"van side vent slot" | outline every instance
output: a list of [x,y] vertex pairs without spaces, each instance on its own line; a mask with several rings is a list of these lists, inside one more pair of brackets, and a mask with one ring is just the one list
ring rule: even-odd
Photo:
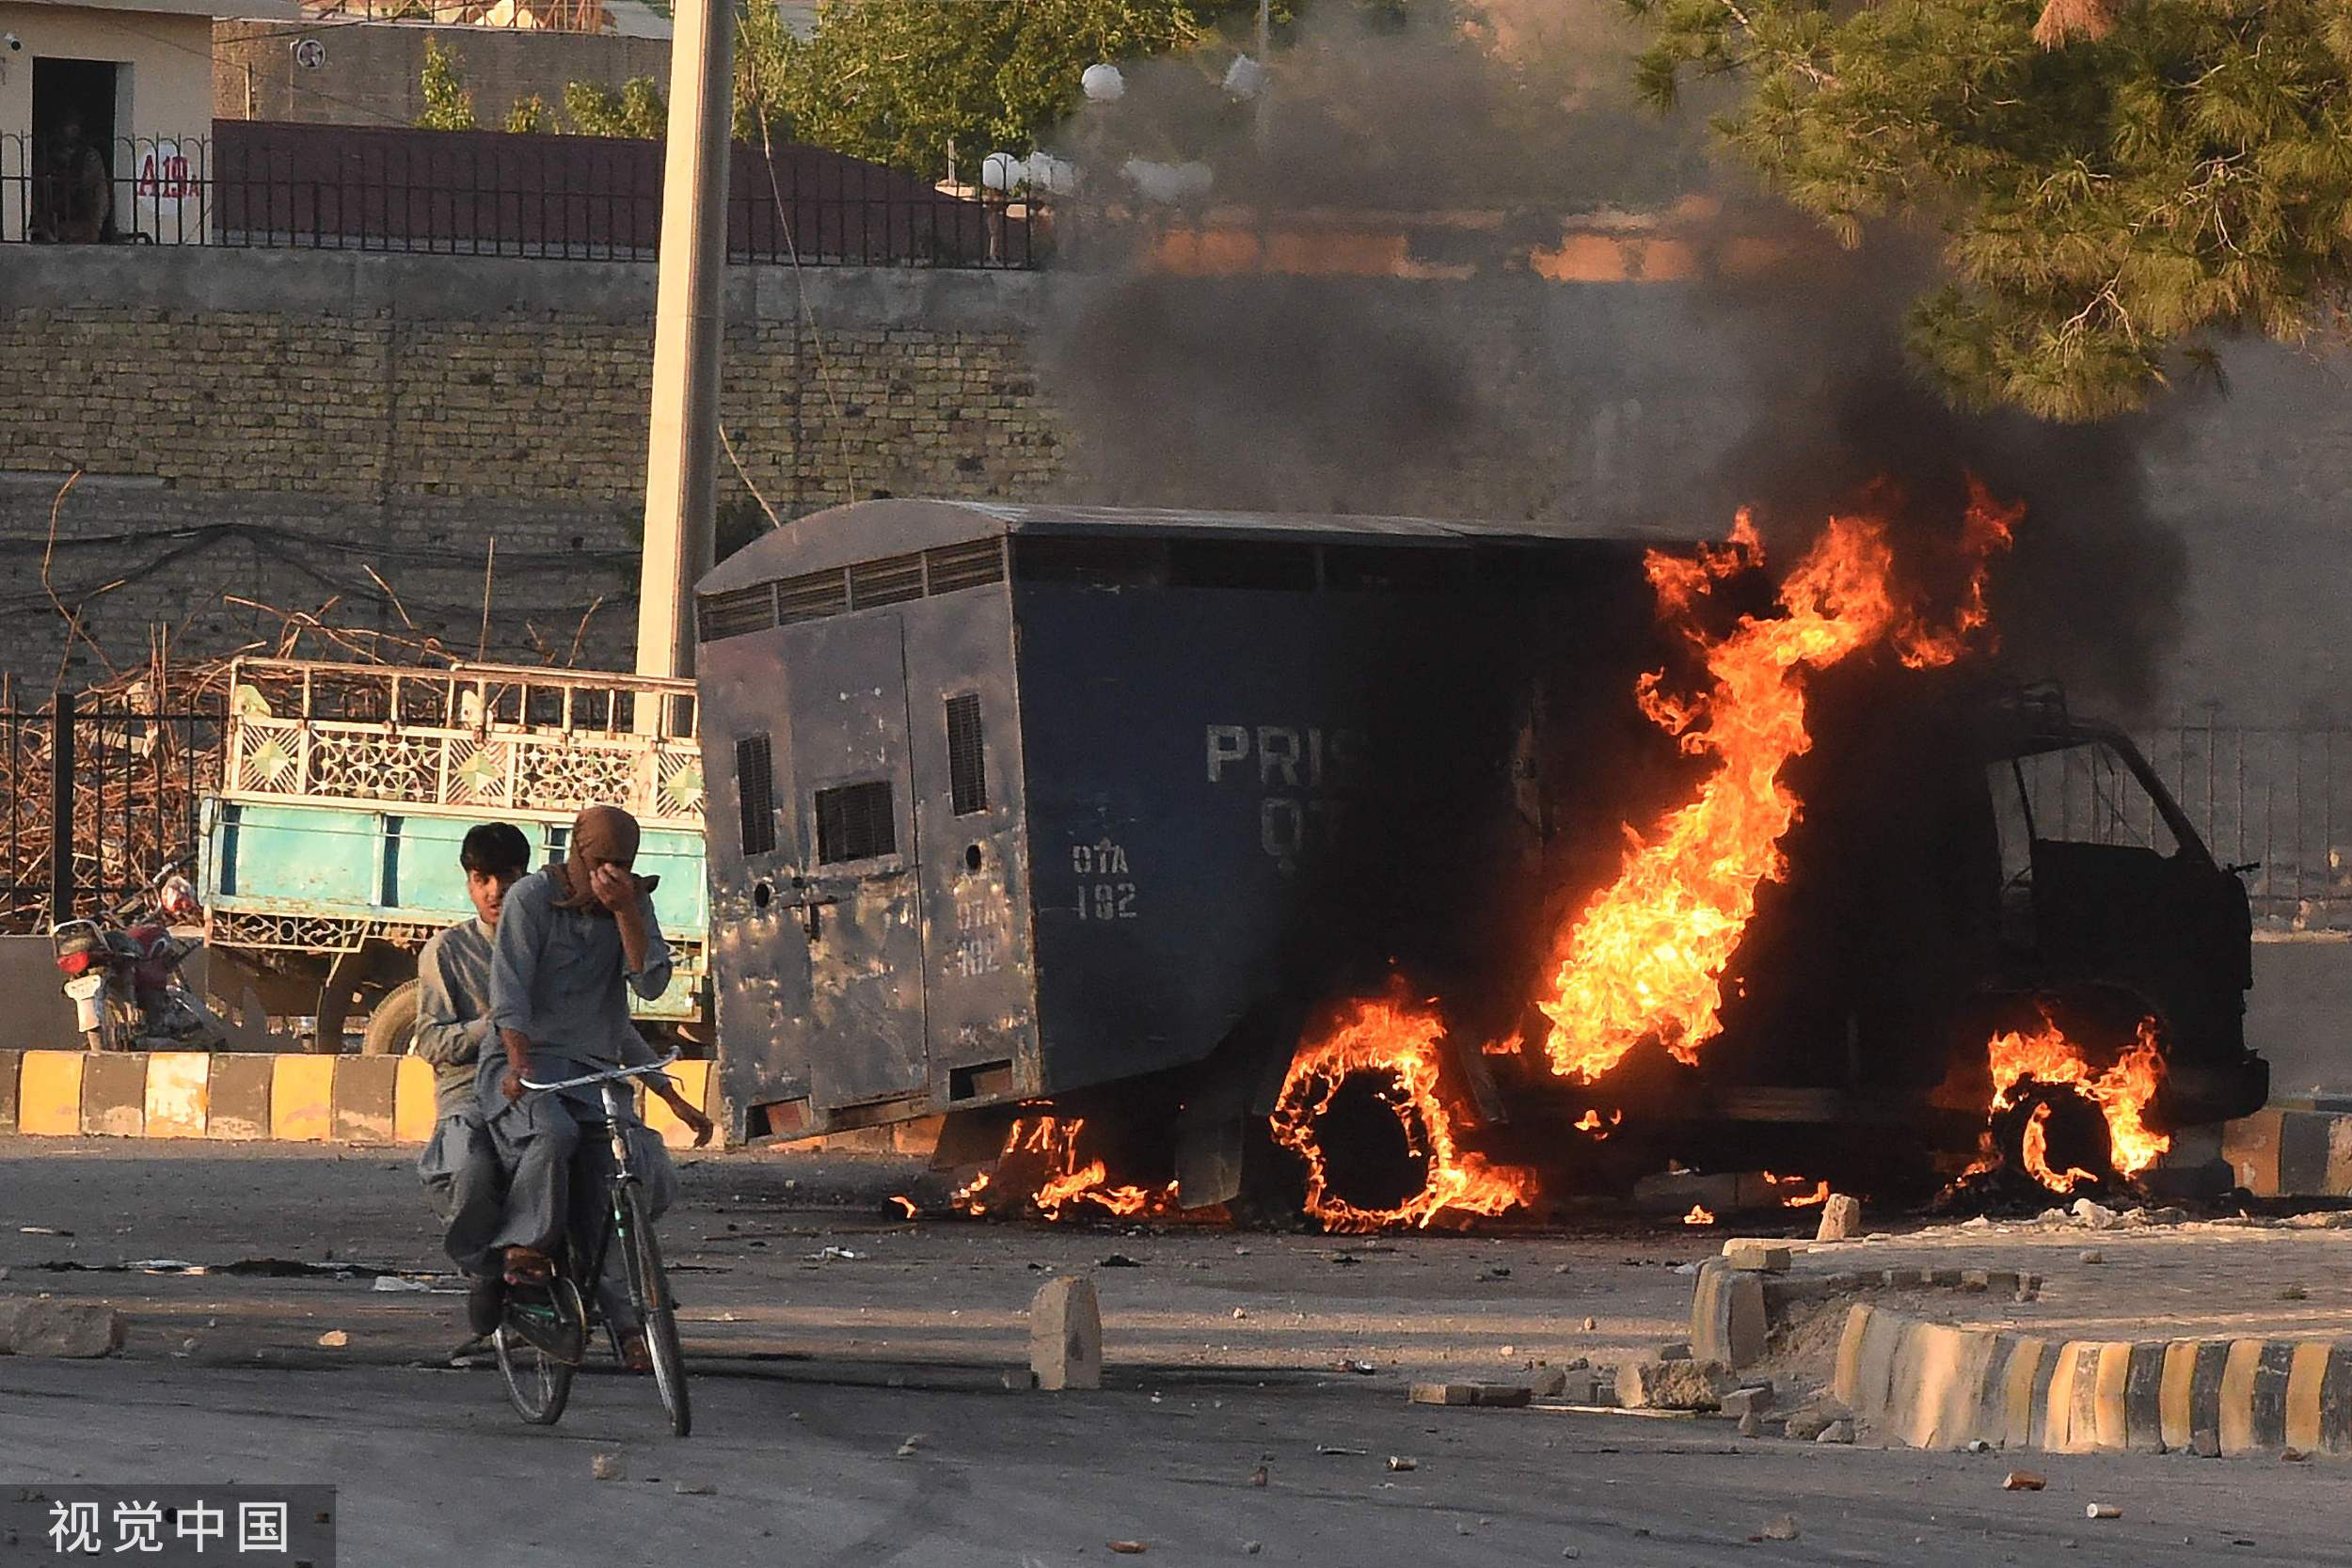
[[918,553],[854,564],[849,568],[850,609],[857,610],[918,599],[924,595],[923,562]]
[[1004,541],[998,537],[963,544],[932,548],[924,552],[929,594],[939,594],[1003,581],[1005,578]]
[[703,597],[699,606],[701,641],[710,641],[770,628],[775,625],[775,584],[766,583]]
[[966,693],[946,700],[946,714],[952,814],[961,816],[985,811],[988,801],[979,694]]
[[844,571],[836,569],[784,579],[776,585],[778,620],[784,625],[820,619],[843,612],[849,608],[848,590]]
[[742,853],[746,858],[772,852],[776,846],[775,814],[773,801],[771,747],[770,735],[760,734],[740,737],[736,744],[736,774],[740,821]]

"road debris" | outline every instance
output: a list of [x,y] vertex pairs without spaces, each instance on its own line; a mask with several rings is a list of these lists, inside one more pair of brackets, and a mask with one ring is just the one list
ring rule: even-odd
[[1410,1385],[1407,1401],[1412,1403],[1454,1406],[1479,1406],[1496,1408],[1521,1408],[1532,1402],[1533,1389],[1525,1385],[1423,1382]]
[[319,1336],[316,1343],[323,1348],[345,1348],[350,1342],[350,1337],[346,1331],[339,1329],[327,1331]]
[[1098,1266],[1104,1268],[1138,1268],[1143,1266],[1140,1261],[1123,1253],[1115,1252],[1101,1259]]
[[1859,1199],[1847,1195],[1834,1194],[1824,1202],[1815,1240],[1822,1243],[1840,1242],[1851,1239],[1861,1227],[1862,1211]]
[[707,1482],[691,1482],[681,1481],[674,1483],[674,1494],[680,1496],[717,1496],[717,1488],[713,1484]]
[[860,1260],[866,1256],[845,1246],[829,1244],[807,1256],[812,1261],[844,1260]]
[[1248,1485],[1255,1488],[1263,1488],[1268,1485],[1269,1476],[1268,1466],[1261,1463],[1251,1473],[1248,1481]]
[[2122,1511],[2118,1505],[2097,1502],[2086,1504],[2085,1518],[2096,1520],[2113,1520],[2122,1518]]
[[1391,1455],[1387,1458],[1386,1465],[1387,1469],[1391,1472],[1409,1472],[1418,1469],[1418,1462],[1414,1457],[1399,1455]]
[[1375,1366],[1369,1361],[1348,1358],[1342,1358],[1332,1364],[1331,1368],[1333,1371],[1361,1375],[1373,1375],[1375,1371]]
[[2039,1472],[2016,1469],[2008,1472],[2003,1481],[2003,1489],[2010,1491],[2042,1491],[2047,1486],[2047,1478]]
[[1778,1542],[1793,1542],[1801,1537],[1801,1528],[1792,1514],[1782,1514],[1768,1521],[1759,1532],[1761,1540]]
[[1616,1386],[1619,1402],[1629,1408],[1697,1411],[1719,1410],[1724,1396],[1734,1389],[1730,1372],[1718,1362],[1677,1359],[1627,1362],[1619,1370]]
[[896,1457],[902,1458],[912,1457],[918,1453],[925,1439],[924,1434],[910,1434],[898,1447],[896,1451]]
[[1125,1555],[1140,1555],[1146,1553],[1150,1547],[1146,1542],[1128,1540],[1114,1540],[1106,1543],[1108,1549],[1115,1553]]
[[28,1301],[0,1306],[0,1352],[27,1356],[87,1359],[109,1356],[123,1346],[127,1326],[121,1315],[103,1304],[72,1303],[37,1297]]
[[1320,1456],[1343,1457],[1347,1456],[1363,1456],[1369,1451],[1361,1448],[1329,1445],[1317,1445],[1316,1453]]
[[19,1234],[40,1236],[71,1237],[75,1234],[73,1230],[41,1225],[32,1225],[19,1227]]
[[620,1456],[614,1453],[597,1453],[592,1457],[592,1476],[597,1481],[612,1481],[625,1479]]
[[1831,1421],[1815,1438],[1818,1443],[1851,1445],[1855,1441],[1856,1430],[1854,1421],[1850,1417]]
[[2087,1249],[2078,1254],[2078,1262],[2087,1265],[2099,1265],[2106,1261],[2103,1252],[2096,1249]]
[[1098,1299],[1090,1280],[1073,1275],[1049,1280],[1034,1296],[1030,1310],[1030,1363],[1036,1387],[1048,1391],[1096,1389],[1102,1386],[1103,1341]]

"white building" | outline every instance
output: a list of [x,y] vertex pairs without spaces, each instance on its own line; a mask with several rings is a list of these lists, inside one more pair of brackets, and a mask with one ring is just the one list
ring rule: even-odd
[[[302,10],[292,0],[0,0],[0,242],[61,230],[75,238],[147,235],[170,243],[196,241],[203,235],[202,184],[213,116],[212,21],[217,15],[300,21]],[[93,170],[103,164],[104,199]]]

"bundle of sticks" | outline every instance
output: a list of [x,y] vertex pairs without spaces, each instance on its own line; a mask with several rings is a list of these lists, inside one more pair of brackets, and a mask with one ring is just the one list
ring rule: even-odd
[[[80,638],[105,673],[72,687],[72,826],[67,847],[72,913],[88,916],[131,899],[169,863],[197,851],[200,800],[220,780],[222,736],[233,663],[241,657],[313,658],[379,666],[448,667],[464,657],[402,617],[405,630],[387,630],[337,625],[338,598],[311,610],[281,608],[227,594],[222,603],[250,619],[256,634],[227,651],[191,659],[175,654],[173,627],[151,627],[142,659],[126,660],[100,647],[69,611],[69,636]],[[0,673],[0,932],[46,932],[53,914],[58,703],[53,693],[36,698]],[[576,661],[587,622],[564,649],[528,630],[540,662],[553,667]]]

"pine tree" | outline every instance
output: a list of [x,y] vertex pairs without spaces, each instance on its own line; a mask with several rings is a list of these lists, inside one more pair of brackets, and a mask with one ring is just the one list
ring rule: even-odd
[[1741,95],[1717,130],[1769,183],[1851,245],[1883,215],[1940,222],[1951,281],[1914,303],[1908,332],[1913,351],[1956,402],[1971,407],[2017,406],[2054,420],[2090,420],[2140,406],[2185,368],[2211,364],[2210,339],[2240,327],[2291,341],[2337,318],[2352,269],[2352,9],[2339,0],[1895,0],[1859,7],[1817,0],[1627,0],[1656,35],[1638,69],[1645,95],[1669,105],[1686,78],[1732,76]]

